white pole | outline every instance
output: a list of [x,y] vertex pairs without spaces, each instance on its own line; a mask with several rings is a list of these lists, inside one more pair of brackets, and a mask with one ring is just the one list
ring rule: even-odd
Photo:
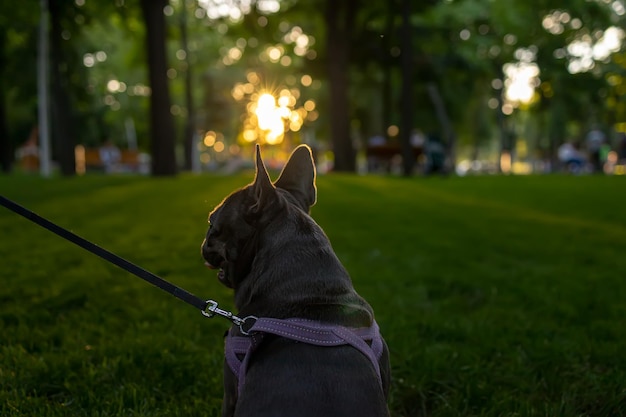
[[40,150],[39,154],[40,164],[40,174],[45,177],[49,177],[51,173],[50,152],[48,102],[49,99],[48,94],[48,53],[49,49],[48,44],[48,7],[47,0],[40,0],[40,9],[41,13],[40,20],[39,37],[38,60],[38,94],[39,144]]
[[202,169],[199,150],[198,148],[201,142],[198,133],[194,131],[193,136],[191,154],[191,168],[193,173],[201,173]]
[[137,141],[136,130],[135,126],[134,121],[130,116],[125,121],[125,126],[127,142],[129,150],[137,150]]

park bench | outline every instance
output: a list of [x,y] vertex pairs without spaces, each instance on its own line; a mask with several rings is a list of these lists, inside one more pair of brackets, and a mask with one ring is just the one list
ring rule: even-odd
[[[401,160],[402,154],[402,149],[400,144],[386,144],[382,145],[370,145],[366,147],[365,152],[368,163],[368,171],[379,170],[389,171],[394,163],[395,162]],[[423,153],[422,147],[412,147],[412,152],[415,159],[417,160]]]
[[[104,172],[106,168],[100,156],[99,148],[86,148],[82,145],[78,145],[75,149],[76,169],[77,173],[82,174],[89,171],[97,171]],[[116,171],[123,172],[138,172],[140,165],[140,153],[136,150],[124,149],[120,151],[120,160],[117,165],[119,169]]]

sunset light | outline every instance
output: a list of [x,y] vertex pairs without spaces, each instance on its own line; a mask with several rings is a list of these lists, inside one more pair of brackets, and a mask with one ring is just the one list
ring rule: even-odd
[[258,128],[263,132],[265,140],[269,144],[276,144],[282,142],[283,137],[285,130],[285,126],[283,118],[281,114],[281,107],[276,107],[276,101],[273,95],[264,92],[259,98],[256,104],[256,108],[255,112]]
[[[273,145],[282,143],[287,132],[299,132],[306,122],[314,122],[319,117],[315,100],[309,99],[300,104],[301,90],[295,86],[272,89],[264,88],[259,74],[253,71],[246,73],[247,83],[236,83],[231,92],[232,97],[237,101],[245,104],[245,116],[239,138],[241,144],[256,142]],[[311,82],[313,78],[309,75],[305,75],[303,80]],[[287,82],[291,86],[293,83]]]

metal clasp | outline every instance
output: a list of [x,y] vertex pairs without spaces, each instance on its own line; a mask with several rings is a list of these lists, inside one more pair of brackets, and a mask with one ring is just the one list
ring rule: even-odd
[[238,327],[242,334],[248,335],[251,328],[254,324],[258,318],[255,316],[248,316],[244,318],[241,318],[235,315],[231,312],[226,310],[220,309],[217,302],[213,300],[207,300],[206,302],[207,304],[204,310],[201,310],[201,312],[205,317],[210,318],[214,317],[216,315],[226,318]]

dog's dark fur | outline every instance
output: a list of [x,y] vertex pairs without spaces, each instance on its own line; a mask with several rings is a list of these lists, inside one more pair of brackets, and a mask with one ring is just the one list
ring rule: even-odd
[[[336,256],[326,235],[308,214],[311,206],[316,202],[315,169],[310,150],[307,146],[300,146],[292,154],[279,179],[272,184],[256,145],[256,176],[253,183],[229,195],[210,215],[210,226],[202,246],[202,254],[208,267],[220,269],[218,279],[233,290],[239,317],[303,318],[352,327],[367,327],[373,323],[373,311],[366,301],[356,293],[347,272]],[[374,367],[366,356],[352,346],[322,347],[297,342],[280,337],[267,335],[250,360],[244,387],[239,396],[235,377],[228,366],[224,366],[224,387],[223,416],[287,416],[291,417],[322,416],[388,416],[386,401],[390,377],[388,352],[386,345],[380,362],[382,388]]]

